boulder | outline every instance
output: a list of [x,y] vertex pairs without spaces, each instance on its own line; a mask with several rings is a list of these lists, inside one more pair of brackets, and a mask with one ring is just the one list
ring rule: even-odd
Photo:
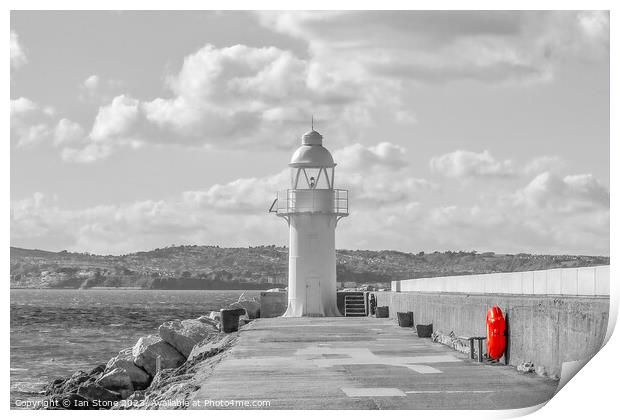
[[210,314],[209,316],[204,315],[196,319],[198,321],[211,326],[216,330],[219,330],[218,324],[219,318],[219,312],[217,312],[217,319],[211,318]]
[[238,308],[245,309],[246,312],[249,319],[255,319],[260,317],[260,302],[253,300],[241,300],[236,302],[229,305],[227,309],[233,309]]
[[204,323],[198,320],[191,319],[182,321],[176,320],[166,322],[159,327],[159,335],[162,339],[173,347],[186,358],[188,357],[195,345],[206,338],[210,337],[218,333],[213,325]]
[[84,397],[79,395],[76,393],[64,393],[64,394],[52,396],[50,399],[49,408],[53,410],[57,409],[82,410],[88,410],[93,408],[89,400]]
[[199,362],[215,355],[222,351],[232,340],[232,336],[222,334],[217,337],[206,339],[195,345],[187,360],[190,364]]
[[101,364],[97,366],[90,371],[89,376],[94,377],[98,376],[99,375],[105,371],[106,366],[105,364]]
[[132,352],[132,348],[127,348],[120,351],[117,356],[116,356],[109,361],[105,367],[104,372],[107,373],[118,368],[124,369],[130,377],[133,385],[134,389],[139,390],[145,389],[149,386],[151,379],[149,374],[141,368],[135,365]]
[[111,391],[96,383],[92,383],[87,385],[83,385],[78,388],[77,394],[89,400],[94,401],[117,401],[121,399],[121,395],[117,392]]
[[[212,320],[217,322],[218,321],[220,320],[220,312],[218,311],[211,311],[207,317]],[[201,317],[198,319],[202,321],[202,320],[204,317],[205,316]]]
[[126,398],[134,392],[133,384],[129,375],[128,375],[127,371],[121,368],[117,368],[105,374],[95,382],[98,385],[109,390],[119,393],[123,399]]
[[153,377],[156,373],[156,360],[159,355],[161,359],[161,368],[175,368],[181,365],[185,362],[186,358],[173,347],[160,337],[155,335],[150,335],[145,337],[141,337],[132,349],[133,360],[135,364],[143,369]]
[[45,395],[59,395],[63,394],[76,393],[79,386],[92,379],[90,375],[83,371],[79,370],[72,374],[72,376],[67,378],[60,378],[56,379],[46,386],[44,390]]

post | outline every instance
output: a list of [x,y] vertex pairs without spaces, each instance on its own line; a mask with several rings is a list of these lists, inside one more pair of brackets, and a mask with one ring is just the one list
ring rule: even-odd
[[161,369],[161,355],[157,355],[156,360],[156,374],[157,372],[158,374]]

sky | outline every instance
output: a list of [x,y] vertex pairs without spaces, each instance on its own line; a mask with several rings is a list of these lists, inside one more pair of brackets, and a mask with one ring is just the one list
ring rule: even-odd
[[234,246],[287,245],[289,231],[284,221],[266,212],[277,192],[290,186],[287,164],[313,118],[336,162],[336,187],[349,190],[350,216],[338,222],[336,246],[349,249],[392,249],[410,252],[453,250],[566,254],[609,255],[609,12],[557,11],[553,12],[403,11],[284,12],[262,11],[120,12],[12,11],[10,36],[11,88],[11,246],[115,255],[180,244]]

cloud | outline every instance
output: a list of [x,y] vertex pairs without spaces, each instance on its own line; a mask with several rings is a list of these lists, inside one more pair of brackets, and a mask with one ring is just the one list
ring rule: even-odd
[[55,128],[54,133],[54,144],[58,146],[63,146],[78,143],[83,141],[86,135],[85,131],[80,124],[65,118],[62,118],[58,123]]
[[339,162],[341,167],[358,171],[361,170],[371,170],[376,167],[388,167],[392,169],[398,169],[407,165],[406,152],[403,147],[387,142],[382,142],[376,145],[368,147],[358,143],[346,147],[340,150],[334,151],[334,158]]
[[558,156],[540,156],[532,159],[524,166],[523,171],[526,175],[535,174],[539,174],[543,172],[551,171],[552,172],[561,170],[565,168],[567,164],[565,160]]
[[581,11],[577,17],[579,25],[584,33],[589,37],[590,41],[595,43],[604,45],[608,50],[609,46],[609,11]]
[[[90,132],[88,144],[70,151],[63,151],[64,158],[87,155],[83,162],[93,161],[128,146],[136,147],[144,145],[181,145],[187,147],[216,147],[222,149],[231,149],[239,147],[289,147],[298,135],[299,126],[307,123],[312,113],[319,116],[318,123],[336,139],[354,138],[368,126],[373,110],[390,106],[403,106],[397,100],[391,99],[392,91],[386,83],[366,84],[333,74],[326,74],[310,60],[275,47],[253,47],[241,45],[219,48],[208,44],[185,57],[178,73],[166,76],[166,86],[171,95],[147,100],[120,95],[100,107]],[[83,89],[98,90],[103,81],[94,74],[84,81]],[[85,149],[100,150],[105,143],[106,153],[90,153]]]
[[22,115],[36,111],[40,108],[36,103],[29,99],[24,97],[21,97],[10,101],[10,114],[12,118],[22,116]]
[[92,75],[88,77],[83,81],[82,85],[87,91],[92,92],[97,92],[95,91],[99,88],[100,82],[100,77],[97,75]]
[[533,209],[562,213],[579,213],[602,209],[609,210],[609,192],[593,175],[589,174],[568,175],[562,178],[549,172],[545,172],[535,177],[527,186],[517,192],[515,196],[515,203]]
[[34,101],[24,97],[10,100],[10,123],[11,139],[16,138],[16,147],[27,147],[44,142],[50,139],[53,133],[51,125],[51,118],[55,112],[52,107],[42,107]]
[[298,135],[299,125],[307,123],[310,114],[318,115],[321,129],[330,133],[338,146],[346,138],[361,142],[379,114],[389,116],[396,125],[416,124],[415,112],[409,108],[404,92],[420,83],[446,83],[472,79],[487,83],[529,83],[552,80],[556,66],[568,55],[582,59],[600,60],[608,57],[609,31],[609,14],[605,12],[460,11],[456,12],[419,11],[273,12],[263,11],[256,14],[258,23],[272,30],[297,38],[307,45],[307,51],[300,53],[272,46],[256,47],[245,45],[218,46],[207,44],[185,56],[178,72],[165,75],[165,94],[158,97],[140,98],[121,92],[122,85],[97,74],[90,75],[80,85],[81,98],[101,104],[87,140],[82,146],[60,151],[65,158],[88,162],[102,159],[128,147],[171,145],[193,148],[288,148]]
[[21,67],[28,62],[28,58],[22,45],[20,44],[18,35],[15,31],[11,30],[10,33],[10,63],[11,69],[17,69]]
[[116,96],[118,96],[124,86],[124,83],[115,79],[107,79],[95,74],[94,74],[87,77],[79,86],[78,98],[84,102],[98,103],[105,102],[110,102]]
[[316,12],[257,12],[264,26],[306,41],[309,45],[314,64],[328,74],[340,72],[350,78],[397,77],[423,83],[438,83],[470,79],[489,83],[516,83],[546,81],[552,78],[555,66],[554,57],[569,54],[580,55],[608,42],[608,14],[593,12],[562,12],[446,11]]
[[486,150],[480,153],[460,150],[431,158],[430,166],[433,171],[445,177],[452,178],[466,179],[488,177],[511,177],[515,175],[515,168],[511,160],[498,161]]
[[[399,177],[406,174],[401,168],[392,173],[389,165],[381,167],[383,172],[375,180],[357,172],[337,175],[338,184],[350,189],[350,217],[341,221],[338,228],[338,246],[355,249],[448,250],[490,250],[498,252],[519,252],[597,254],[609,255],[609,191],[590,174],[557,176],[547,173],[539,175],[514,193],[475,197],[475,204],[451,203],[438,204],[430,199],[437,190],[423,180]],[[13,245],[59,249],[108,253],[123,253],[173,244],[219,244],[225,246],[243,246],[287,242],[287,226],[266,211],[276,190],[288,187],[288,172],[283,172],[261,178],[246,178],[212,186],[204,190],[189,191],[163,200],[146,200],[116,205],[98,206],[73,210],[61,209],[57,198],[39,195],[11,202],[11,240]],[[356,178],[365,180],[356,184]]]
[[131,133],[140,116],[139,101],[128,96],[121,95],[114,98],[110,104],[105,106],[100,107],[92,128],[90,134],[90,138],[95,142],[108,142],[119,141],[124,142]]
[[[142,119],[139,101],[128,96],[121,95],[114,98],[111,103],[100,107],[90,132],[85,136],[84,131],[79,124],[69,122],[63,123],[64,134],[71,138],[65,138],[65,142],[56,141],[56,145],[62,146],[61,156],[63,160],[76,163],[91,163],[106,158],[117,148],[122,146],[139,147],[143,144],[144,139],[139,137],[136,128]],[[57,132],[61,125],[62,120],[57,128]]]

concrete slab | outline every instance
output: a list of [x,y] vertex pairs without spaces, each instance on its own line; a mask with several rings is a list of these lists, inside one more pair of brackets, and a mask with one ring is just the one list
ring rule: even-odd
[[220,408],[204,401],[269,401],[269,407],[262,404],[259,408],[282,409],[506,409],[527,407],[539,404],[551,398],[557,386],[557,382],[530,374],[521,374],[511,367],[476,363],[464,355],[427,339],[418,338],[412,328],[399,328],[394,320],[369,318],[273,318],[256,320],[242,329],[236,344],[203,384],[194,397],[196,408]]

